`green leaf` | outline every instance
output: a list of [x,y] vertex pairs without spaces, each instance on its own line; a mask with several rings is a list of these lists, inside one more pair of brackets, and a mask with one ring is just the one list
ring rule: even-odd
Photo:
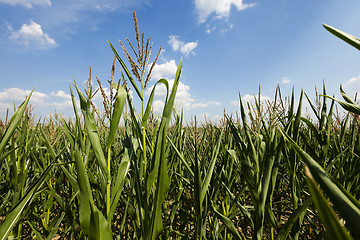
[[169,85],[167,80],[165,79],[161,79],[157,81],[155,85],[154,85],[149,98],[148,100],[148,104],[147,105],[146,110],[142,118],[142,120],[141,127],[144,128],[146,127],[147,121],[149,117],[150,112],[152,105],[155,91],[156,85],[161,83],[165,85],[167,91],[165,103],[167,101],[169,90]]
[[119,123],[123,110],[124,106],[126,102],[127,93],[125,89],[123,87],[119,86],[117,97],[114,108],[111,121],[110,124],[110,132],[106,143],[106,147],[109,148],[111,145],[114,139],[115,134],[118,128]]
[[218,211],[217,211],[213,205],[211,205],[213,210],[216,214],[221,220],[227,228],[228,229],[229,229],[235,239],[241,240],[242,239],[239,233],[231,220],[227,217],[222,214]]
[[54,235],[56,234],[59,229],[59,227],[62,221],[65,216],[65,212],[63,212],[60,216],[60,217],[55,224],[51,229],[50,233],[49,234],[46,239],[49,240],[53,239]]
[[194,176],[194,174],[191,168],[183,155],[177,148],[168,136],[167,139],[168,141],[175,151],[184,165],[191,175],[193,178]]
[[53,166],[53,161],[45,170],[41,175],[38,180],[34,183],[19,201],[16,205],[7,215],[5,221],[1,224],[0,229],[0,240],[3,240],[7,239],[8,234],[10,233],[15,226],[19,220],[21,215],[28,204],[30,204],[34,197],[35,193],[41,186],[44,182],[45,178],[52,168]]
[[349,193],[342,187],[336,184],[334,181],[315,160],[297,145],[292,138],[290,138],[280,127],[279,129],[280,131],[291,145],[293,148],[302,159],[304,163],[308,166],[312,175],[316,181],[321,187],[328,196],[333,203],[335,208],[339,211],[340,215],[345,219],[348,227],[355,237],[360,238],[360,228],[357,226],[360,221],[360,203]]
[[219,152],[222,139],[223,131],[225,130],[222,130],[219,137],[218,138],[216,146],[213,151],[212,156],[208,170],[206,171],[206,175],[201,187],[200,194],[200,200],[202,203],[204,199],[210,183],[214,170],[215,165]]
[[132,85],[142,102],[143,100],[143,99],[142,95],[135,82],[130,73],[130,72],[123,61],[120,57],[117,52],[113,46],[110,42],[111,41],[107,40],[109,44],[117,59],[121,65],[127,76]]
[[106,158],[105,157],[101,146],[100,139],[98,133],[97,128],[94,121],[93,116],[90,112],[90,100],[85,98],[84,96],[78,88],[76,84],[75,84],[80,100],[81,109],[83,114],[85,123],[86,131],[90,140],[96,159],[97,159],[98,163],[103,175],[105,176],[106,180],[110,177],[107,168]]
[[153,240],[158,238],[163,229],[162,218],[162,206],[170,188],[170,180],[168,174],[167,164],[165,156],[166,140],[166,135],[168,130],[171,117],[176,94],[177,90],[180,80],[181,71],[182,67],[182,58],[179,63],[175,77],[174,83],[168,100],[165,104],[157,138],[155,148],[154,167],[150,173],[148,178],[147,189],[149,190],[155,180],[156,175],[157,177],[156,189],[154,207],[152,213],[150,224],[147,228],[145,234],[145,239],[149,239]]
[[342,87],[342,85],[340,85],[340,90],[341,94],[345,101],[351,104],[357,105],[356,102],[353,101],[344,91]]
[[327,239],[337,240],[340,239],[344,240],[348,240],[353,239],[348,233],[347,229],[340,223],[338,218],[326,199],[317,186],[315,181],[307,167],[305,167],[305,174],[306,172],[308,186],[314,203],[319,213],[320,218],[326,229],[327,233]]
[[43,238],[41,234],[33,225],[30,221],[27,221],[27,222],[31,228],[32,229],[32,233],[35,235],[36,239],[43,240]]
[[[69,85],[70,91],[72,102],[72,104],[75,116],[76,121],[76,125],[78,132],[78,133],[77,137],[79,138],[78,140],[80,144],[83,144],[83,133],[80,122],[80,118],[77,109],[76,102],[74,94],[70,84]],[[81,146],[82,148],[83,150],[83,146]],[[75,79],[74,82],[75,84]],[[70,138],[69,139],[70,141]]]
[[2,154],[9,140],[15,131],[18,126],[25,111],[28,103],[32,94],[34,90],[33,88],[29,95],[26,99],[17,109],[14,113],[10,120],[9,124],[0,142],[0,154]]
[[358,115],[360,115],[360,107],[359,105],[346,102],[339,100],[329,96],[326,96],[326,97],[334,100],[340,104],[344,109],[350,112],[354,113]]
[[331,26],[324,24],[322,25],[331,33],[337,37],[341,39],[359,50],[360,50],[360,39],[357,38],[350,34],[346,33]]
[[94,209],[91,210],[91,219],[90,228],[89,239],[94,240],[112,240],[112,232],[110,224],[104,216],[97,208],[98,207],[94,206]]
[[91,218],[92,207],[94,203],[90,186],[89,180],[83,160],[80,153],[79,148],[76,143],[74,155],[77,172],[77,176],[79,188],[80,189],[79,200],[79,218],[80,224],[85,234],[89,234],[91,230],[90,226]]
[[130,168],[130,161],[133,157],[133,151],[129,154],[128,148],[127,150],[126,148],[122,159],[119,165],[117,172],[117,176],[115,181],[115,185],[112,189],[111,196],[111,203],[110,210],[108,216],[108,221],[111,222],[117,206],[117,204],[119,200],[121,195],[120,195],[128,173]]
[[42,127],[40,125],[40,129],[41,135],[42,135],[44,140],[45,140],[45,145],[49,154],[52,159],[54,159],[56,155],[54,150],[49,141]]
[[276,240],[286,240],[293,226],[297,221],[304,213],[308,208],[312,202],[312,198],[311,197],[304,201],[304,202],[299,204],[298,208],[292,213],[286,223],[281,228],[279,233],[276,238]]

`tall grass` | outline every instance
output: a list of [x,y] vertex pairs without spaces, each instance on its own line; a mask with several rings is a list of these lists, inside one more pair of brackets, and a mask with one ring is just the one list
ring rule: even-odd
[[[26,110],[31,94],[17,109],[11,119],[0,126],[2,130],[0,145],[0,238],[75,239],[320,239],[325,237],[331,239],[358,239],[360,235],[357,225],[360,220],[359,161],[360,149],[358,105],[340,89],[345,102],[327,97],[324,85],[321,96],[314,102],[302,91],[297,102],[294,90],[290,97],[283,99],[279,87],[273,101],[261,102],[261,90],[252,103],[244,103],[239,95],[240,110],[238,119],[226,114],[219,124],[197,122],[185,124],[182,113],[173,109],[182,68],[180,60],[172,89],[166,79],[159,79],[146,102],[143,92],[151,76],[151,65],[149,75],[145,75],[150,56],[150,40],[143,46],[143,35],[139,34],[137,19],[134,13],[137,51],[129,41],[135,57],[131,57],[122,43],[126,59],[130,62],[131,72],[114,47],[109,41],[114,57],[109,85],[110,97],[105,94],[102,83],[98,78],[99,90],[104,100],[104,113],[99,112],[92,99],[96,90],[91,83],[91,75],[85,89],[81,90],[75,82],[70,87],[75,119],[67,120],[58,116],[46,122],[33,122]],[[155,88],[163,84],[167,90],[164,109],[160,116],[155,116],[151,111]],[[302,107],[303,101],[308,101],[316,119],[303,118]],[[142,104],[141,111],[136,110],[129,92],[130,88],[134,89]],[[343,118],[334,112],[336,101],[349,112]],[[114,83],[116,61],[120,63],[120,82]],[[80,99],[80,106],[76,106],[76,98]]]

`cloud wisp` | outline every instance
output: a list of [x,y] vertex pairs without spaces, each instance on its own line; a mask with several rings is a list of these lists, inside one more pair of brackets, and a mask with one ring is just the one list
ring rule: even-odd
[[196,13],[198,17],[198,22],[199,24],[203,23],[207,21],[211,15],[215,14],[215,18],[218,19],[223,19],[229,17],[232,6],[233,6],[239,11],[241,11],[254,6],[256,4],[252,3],[243,3],[243,0],[195,0],[195,5]]
[[290,84],[292,81],[287,77],[282,77],[282,84]]
[[198,46],[198,41],[185,43],[186,42],[181,41],[179,36],[175,35],[170,35],[169,38],[168,45],[169,43],[174,51],[179,51],[187,57],[191,54],[194,55],[195,55],[194,49]]
[[[63,0],[59,1],[43,0],[0,0],[0,5],[3,4],[14,6],[14,13],[20,10],[22,15],[34,20],[29,23],[24,22],[20,29],[13,29],[14,22],[7,23],[7,27],[10,33],[10,40],[14,40],[32,49],[47,49],[58,45],[52,36],[51,38],[48,33],[44,32],[43,27],[46,26],[46,30],[56,32],[56,39],[68,38],[71,35],[76,34],[81,29],[87,28],[90,31],[95,31],[99,29],[99,24],[108,18],[106,14],[117,11],[127,11],[130,9],[135,9],[146,5],[150,5],[150,0],[124,0],[120,1],[116,0]],[[26,7],[28,11],[18,9]],[[32,30],[30,35],[28,30]],[[95,13],[97,16],[93,17]],[[36,42],[36,47],[34,46]]]
[[348,80],[342,84],[343,86],[344,91],[350,96],[354,96],[359,93],[360,85],[360,75],[356,77],[354,77]]
[[49,0],[0,0],[0,3],[2,3],[14,6],[17,5],[21,5],[26,7],[27,8],[33,8],[34,5],[47,6],[51,6],[51,1]]
[[8,24],[8,29],[10,33],[9,39],[14,40],[17,42],[26,46],[31,46],[37,48],[44,49],[51,48],[56,46],[56,43],[54,39],[50,37],[47,33],[44,32],[40,24],[37,23],[31,20],[29,24],[23,24],[19,30],[14,30],[10,24]]

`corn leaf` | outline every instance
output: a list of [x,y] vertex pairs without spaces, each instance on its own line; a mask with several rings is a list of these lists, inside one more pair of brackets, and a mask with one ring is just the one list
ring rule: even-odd
[[120,195],[128,173],[130,168],[130,159],[132,159],[134,154],[132,150],[129,154],[128,148],[127,150],[126,148],[122,159],[117,170],[117,176],[115,180],[115,185],[112,189],[111,202],[110,210],[108,216],[108,221],[111,222],[119,200],[121,195]]
[[222,214],[218,211],[217,211],[213,205],[211,205],[213,210],[220,219],[229,230],[232,234],[234,238],[240,240],[242,239],[239,233],[231,220],[227,217]]
[[360,39],[357,38],[350,34],[344,32],[331,26],[324,24],[323,23],[324,28],[337,37],[341,39],[359,50],[360,50]]
[[333,203],[335,208],[339,211],[340,215],[345,219],[349,228],[354,234],[355,237],[360,237],[360,228],[357,226],[360,221],[360,203],[353,197],[343,188],[338,186],[334,181],[315,160],[297,145],[292,138],[291,138],[281,129],[279,129],[284,136],[304,162],[309,168],[312,175],[316,181],[321,187],[328,196]]
[[126,90],[123,87],[119,86],[118,90],[117,97],[113,111],[112,118],[110,124],[110,132],[106,143],[106,147],[109,148],[111,145],[114,139],[115,134],[117,130],[119,123],[123,110],[126,100],[127,94]]
[[120,57],[117,52],[113,46],[110,42],[111,41],[107,40],[109,44],[117,59],[121,65],[127,76],[132,85],[142,102],[143,100],[143,99],[142,95],[135,82],[130,73],[130,72],[123,61]]
[[90,226],[89,239],[94,240],[112,240],[112,232],[110,224],[104,216],[97,208],[96,206],[93,206],[93,208],[91,211],[91,219]]
[[95,156],[97,160],[102,173],[105,176],[106,180],[110,177],[108,172],[107,169],[107,165],[105,157],[101,146],[100,139],[98,133],[97,128],[95,124],[93,116],[90,112],[90,105],[89,98],[87,101],[84,96],[78,88],[76,84],[75,84],[80,100],[81,108],[84,118],[86,130],[92,146]]
[[298,208],[292,213],[287,221],[281,228],[279,233],[276,238],[276,240],[286,240],[288,237],[291,230],[293,226],[304,213],[308,208],[312,202],[312,198],[311,197],[304,201],[303,203],[299,204]]
[[30,204],[34,197],[35,193],[41,186],[44,182],[45,178],[50,171],[54,165],[52,162],[45,170],[41,175],[38,180],[34,182],[34,183],[14,207],[7,215],[5,220],[0,226],[0,240],[5,240],[9,234],[18,222],[24,210],[27,206],[29,204]]
[[84,163],[79,150],[77,146],[75,146],[75,150],[74,155],[77,172],[77,176],[79,188],[80,189],[79,200],[79,218],[80,224],[85,234],[89,234],[91,230],[90,225],[92,208],[94,204],[88,176]]
[[334,240],[342,239],[345,240],[351,240],[352,238],[345,227],[341,225],[338,218],[326,199],[317,186],[315,181],[307,167],[305,167],[305,171],[307,178],[307,183],[314,203],[316,207],[319,212],[320,218],[322,222],[325,226],[327,233],[327,239]]
[[153,240],[158,238],[163,229],[162,218],[162,206],[165,199],[170,188],[170,181],[167,170],[167,164],[165,156],[166,140],[166,135],[168,130],[171,117],[176,94],[180,79],[181,72],[182,66],[182,58],[179,63],[175,77],[174,83],[169,98],[164,107],[163,113],[160,125],[157,139],[155,148],[154,167],[152,171],[150,172],[147,185],[149,190],[157,175],[157,178],[155,200],[149,227],[146,230],[145,235],[145,239],[149,239]]
[[29,95],[26,99],[17,109],[14,113],[10,120],[9,124],[0,142],[0,154],[2,154],[9,140],[15,131],[17,127],[18,127],[22,117],[26,109],[27,105],[34,90],[33,88]]
[[157,81],[153,87],[153,88],[150,95],[145,112],[142,118],[141,127],[145,128],[147,123],[152,105],[155,91],[157,84],[161,84],[160,83],[165,85],[167,91],[166,98],[165,102],[167,102],[168,95],[169,91],[169,85],[167,80],[165,79],[161,79]]
[[211,159],[208,170],[206,171],[206,175],[201,187],[200,194],[200,200],[202,203],[204,199],[210,183],[214,170],[215,165],[219,152],[222,139],[223,131],[224,130],[222,130],[219,137],[218,138],[216,146],[213,151]]

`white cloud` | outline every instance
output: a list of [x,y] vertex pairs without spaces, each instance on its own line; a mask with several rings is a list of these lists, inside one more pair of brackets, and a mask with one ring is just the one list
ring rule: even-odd
[[229,27],[226,27],[220,30],[220,32],[224,34],[225,33],[233,29],[234,28],[234,24],[232,23],[231,23],[227,26]]
[[292,82],[288,77],[282,77],[282,84],[288,84]]
[[[222,104],[217,101],[199,101],[195,99],[190,92],[190,86],[185,84],[180,81],[177,90],[175,102],[175,108],[183,108],[184,110],[188,110],[196,108],[205,108],[211,106],[219,106]],[[174,77],[177,68],[175,60],[171,60],[162,64],[156,64],[153,71],[153,75],[156,79],[163,78],[171,79],[168,80],[169,88],[169,95],[174,83]],[[157,84],[155,92],[155,100],[153,104],[153,108],[154,112],[159,113],[162,109],[164,104],[163,100],[165,99],[167,91],[164,84]],[[154,87],[154,84],[148,87],[145,92],[146,95],[149,96]]]
[[180,48],[180,50],[181,52],[187,56],[191,53],[194,55],[196,54],[192,51],[197,47],[198,43],[199,42],[190,42],[185,44]]
[[221,104],[220,102],[214,101],[208,101],[206,102],[197,102],[193,104],[192,103],[192,108],[206,108],[212,106],[220,106]]
[[[258,95],[254,95],[246,94],[243,98],[242,96],[242,100],[246,102],[254,101],[255,98],[258,99]],[[267,96],[261,95],[260,96],[260,101],[271,101],[271,98]]]
[[222,104],[220,102],[214,101],[210,101],[206,103],[210,104],[209,105],[219,106]]
[[249,4],[243,3],[243,0],[195,0],[195,7],[197,12],[198,18],[198,22],[200,23],[204,23],[208,19],[211,14],[215,13],[215,17],[218,19],[222,19],[228,17],[230,13],[231,9],[232,6],[236,6],[234,7],[239,11],[243,10],[250,7],[254,6],[256,4],[251,3]]
[[152,79],[153,77],[156,81],[157,80],[161,78],[165,78],[167,79],[174,78],[177,68],[177,66],[174,59],[169,61],[162,64],[155,64],[155,65],[152,72]]
[[[199,101],[195,99],[191,96],[190,90],[190,86],[180,82],[177,90],[175,102],[174,104],[175,108],[179,109],[184,108],[182,109],[187,110],[199,108],[206,108],[212,106],[220,106],[221,104],[220,102],[214,101]],[[158,99],[158,98],[162,98],[164,99],[166,95],[166,87],[162,84],[156,86],[155,95],[156,100],[154,101],[153,106],[153,110],[156,112],[162,110],[162,109],[164,102]],[[168,80],[169,86],[169,94],[174,84],[174,80]],[[154,86],[155,85],[151,85],[146,91],[146,95],[148,95],[149,96]]]
[[[4,103],[0,102],[0,113],[6,113],[7,111],[7,109],[12,109],[13,107],[13,105],[9,103]],[[1,116],[0,118],[1,120]]]
[[240,105],[240,101],[238,100],[234,100],[230,102],[230,105],[235,106],[236,106],[236,107]]
[[51,1],[49,0],[0,0],[0,3],[8,4],[13,6],[18,5],[22,5],[28,8],[32,8],[34,4],[35,5],[40,5],[47,6],[51,6]]
[[216,26],[210,26],[209,24],[207,25],[206,26],[206,31],[205,32],[209,34],[214,31],[216,30]]
[[[175,104],[174,102],[176,108],[183,108],[187,110],[191,108],[193,103],[196,101],[192,98],[190,92],[190,86],[187,85],[181,82],[180,82],[178,86],[178,87],[176,95]],[[166,87],[162,84],[156,86],[155,93],[155,97],[158,98],[164,98],[166,95]],[[173,86],[174,82],[174,80],[168,80],[169,86],[169,92],[170,92]],[[146,95],[150,95],[151,92],[154,86],[155,85],[151,85],[146,91]]]
[[70,94],[66,94],[63,90],[61,90],[57,91],[55,94],[55,92],[51,92],[51,95],[57,97],[68,99],[71,99],[71,95]]
[[[34,113],[39,117],[45,117],[52,113],[56,110],[57,112],[62,111],[66,114],[72,113],[72,102],[68,94],[61,90],[59,91],[50,93],[50,94],[43,93],[38,91],[34,91],[31,96],[29,103],[34,109]],[[7,110],[13,110],[14,106],[19,106],[26,98],[30,94],[31,90],[22,89],[18,88],[7,88],[0,91],[0,118],[3,117]],[[77,106],[79,106],[79,102],[77,99]],[[61,98],[59,99],[55,99],[53,98]]]
[[8,28],[11,34],[8,39],[12,39],[27,46],[34,45],[32,46],[43,48],[47,48],[56,46],[56,41],[47,34],[43,32],[41,25],[31,20],[29,24],[23,24],[21,28],[19,30],[15,31],[10,24],[9,26],[8,24]]
[[178,50],[186,56],[189,56],[190,53],[194,55],[195,55],[195,52],[193,50],[197,47],[198,43],[198,41],[194,42],[190,42],[186,43],[180,40],[179,41],[179,36],[175,35],[171,35],[169,36],[170,40],[167,42],[173,47],[171,48],[175,51],[179,51]]
[[[70,100],[65,100],[67,101],[59,102],[52,102],[50,106],[54,108],[56,110],[63,110],[67,108],[71,108],[73,105],[72,106],[72,101]],[[76,101],[76,106],[80,107],[80,102],[78,101]]]
[[[128,14],[131,19],[132,15],[132,10],[151,5],[151,0],[70,0],[62,0],[58,1],[44,0],[0,0],[0,3],[27,7],[31,8],[31,15],[36,16],[36,22],[45,27],[46,23],[46,31],[56,29],[57,39],[59,39],[62,35],[67,41],[70,35],[76,34],[79,29],[86,30],[95,31],[102,28],[99,24],[103,24],[107,14],[116,11]],[[52,5],[52,7],[37,7],[40,6],[48,6]],[[93,17],[95,13],[97,17]]]
[[[258,95],[253,95],[247,94],[242,97],[242,99],[243,103],[248,102],[254,102],[256,97],[256,100],[258,100]],[[262,102],[266,101],[270,101],[272,100],[271,97],[266,96],[262,95],[260,95],[260,101]],[[230,102],[230,104],[237,107],[240,106],[240,101],[238,100],[234,100]]]
[[[19,101],[24,101],[27,95],[28,96],[29,95],[31,91],[29,90],[25,90],[17,88],[8,88],[10,89],[5,89],[1,92],[0,93],[0,102],[6,103],[11,103]],[[45,100],[48,96],[47,94],[35,91],[34,91],[31,97],[30,102],[34,104],[42,104],[46,102]]]
[[209,122],[209,121],[216,124],[217,123],[222,119],[222,118],[223,117],[218,114],[212,115],[208,113],[205,113],[197,115],[197,121],[198,123],[202,123]]
[[348,80],[344,83],[342,84],[343,88],[343,89],[346,93],[346,94],[350,96],[350,97],[355,96],[355,94],[359,92],[360,86],[360,75],[356,77],[354,77]]
[[164,102],[160,100],[156,100],[153,102],[152,109],[153,111],[158,114],[162,113],[164,106]]
[[192,104],[192,107],[195,108],[204,108],[210,106],[206,103],[204,103],[198,102],[200,103],[196,103]]
[[343,85],[347,87],[355,85],[360,84],[360,75],[356,77],[354,77],[345,82]]
[[59,30],[64,33],[75,33],[79,28],[81,23],[81,28],[88,27],[92,30],[96,30],[100,29],[99,23],[100,23],[105,19],[102,17],[93,17],[93,13],[100,14],[98,13],[106,15],[110,12],[119,11],[128,14],[132,18],[132,10],[142,7],[146,5],[150,5],[150,0],[77,0],[62,0],[56,2],[56,7],[42,10],[41,21],[46,22],[47,26],[57,26]]
[[[196,100],[191,97],[190,90],[190,86],[187,85],[181,82],[179,82],[176,95],[175,104],[176,107],[184,107],[185,109],[189,109],[191,108],[191,104]],[[164,98],[166,95],[166,87],[162,84],[156,86],[155,93],[155,97],[160,98]],[[146,95],[150,95],[151,92],[154,86],[155,85],[153,85],[146,89]],[[168,80],[169,86],[169,92],[170,92],[173,86],[174,82],[174,80]]]

